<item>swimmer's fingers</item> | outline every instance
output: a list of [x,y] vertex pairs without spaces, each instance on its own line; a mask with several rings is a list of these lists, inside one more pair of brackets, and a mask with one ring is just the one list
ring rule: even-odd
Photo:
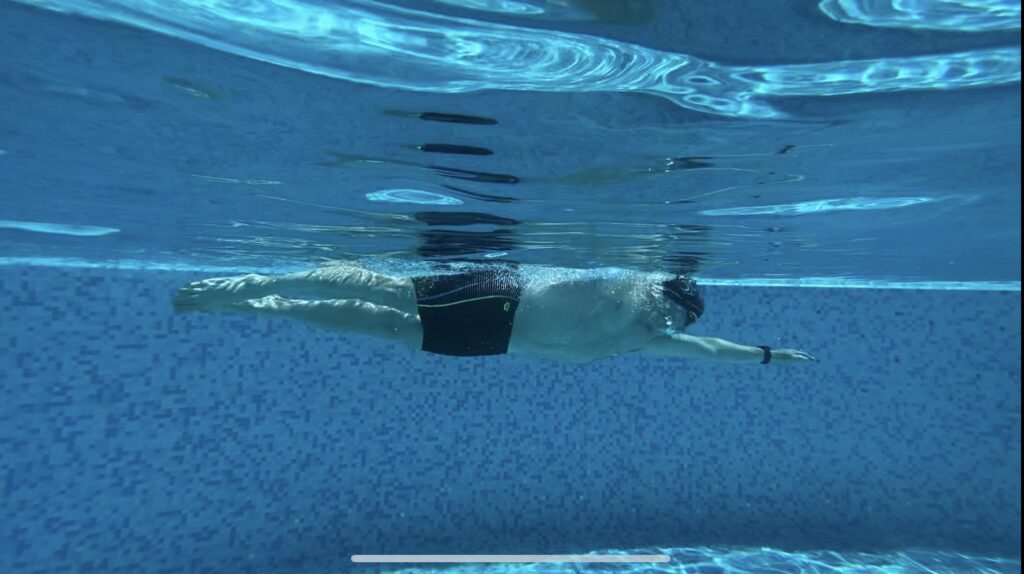
[[803,351],[792,349],[777,349],[772,351],[772,362],[785,363],[813,362],[817,361],[817,358]]
[[802,360],[811,361],[815,361],[819,360],[814,356],[806,352],[798,350],[794,350],[794,354]]

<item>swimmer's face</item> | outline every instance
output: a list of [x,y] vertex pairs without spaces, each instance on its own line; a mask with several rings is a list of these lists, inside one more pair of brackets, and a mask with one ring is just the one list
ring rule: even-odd
[[684,309],[669,300],[665,306],[665,310],[667,314],[665,318],[668,329],[671,330],[681,331],[688,327],[698,319],[694,313]]
[[676,277],[661,284],[662,294],[667,301],[669,315],[666,319],[671,321],[673,328],[681,330],[696,322],[702,314],[704,309],[703,298],[699,292],[695,281],[684,275],[677,275]]

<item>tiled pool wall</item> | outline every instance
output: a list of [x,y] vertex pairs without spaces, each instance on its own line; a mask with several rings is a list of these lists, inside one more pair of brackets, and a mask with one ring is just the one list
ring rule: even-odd
[[576,366],[509,357],[459,359],[426,355],[395,345],[252,316],[173,315],[169,302],[173,289],[196,277],[195,273],[7,267],[0,274],[0,571],[25,572],[71,569],[113,572],[302,570],[344,563],[351,553],[529,553],[711,544],[870,550],[923,547],[1020,556],[1020,293],[992,292],[708,287],[708,311],[695,331],[754,344],[797,346],[816,353],[822,362],[807,366],[728,366],[630,356]]

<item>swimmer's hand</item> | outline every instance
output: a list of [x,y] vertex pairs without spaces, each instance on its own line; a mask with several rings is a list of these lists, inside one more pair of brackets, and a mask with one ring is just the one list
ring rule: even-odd
[[792,364],[817,361],[817,358],[805,352],[794,349],[771,349],[771,363],[788,364]]
[[[681,357],[689,357],[728,363],[764,363],[766,347],[739,344],[715,337],[696,336],[683,333],[674,333],[667,336],[656,339],[642,350],[655,355]],[[808,353],[794,349],[766,349],[770,354],[767,363],[791,364],[812,362],[818,360]]]

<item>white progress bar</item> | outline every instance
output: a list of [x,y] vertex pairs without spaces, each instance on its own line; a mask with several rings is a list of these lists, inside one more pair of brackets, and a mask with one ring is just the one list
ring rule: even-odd
[[665,563],[670,561],[670,557],[666,555],[597,555],[591,554],[573,555],[568,555],[352,555],[352,562],[357,563]]

